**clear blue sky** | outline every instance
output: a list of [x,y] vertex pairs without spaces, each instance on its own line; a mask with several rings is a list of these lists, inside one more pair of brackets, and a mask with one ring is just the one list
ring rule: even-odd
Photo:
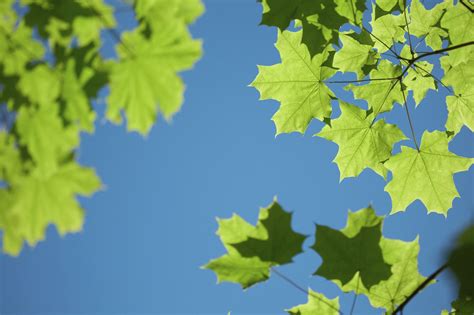
[[[380,215],[390,211],[390,198],[384,191],[384,180],[367,170],[358,179],[349,179],[340,183],[337,167],[331,162],[338,150],[335,144],[311,136],[321,125],[313,123],[306,136],[295,134],[275,137],[271,117],[277,108],[277,102],[258,102],[258,92],[247,86],[257,73],[256,64],[269,65],[280,61],[274,45],[277,30],[258,26],[262,8],[252,0],[208,0],[206,13],[192,29],[194,36],[204,39],[205,56],[193,70],[184,75],[188,87],[184,107],[170,125],[160,119],[147,138],[127,133],[124,126],[116,126],[98,118],[96,134],[84,135],[79,153],[82,164],[94,166],[108,188],[89,199],[82,200],[88,214],[83,232],[61,238],[52,227],[48,231],[48,239],[33,249],[25,249],[18,259],[0,255],[0,314],[77,314],[228,314],[283,314],[283,309],[306,302],[306,297],[275,276],[245,292],[236,284],[216,284],[216,276],[210,271],[198,269],[207,261],[223,254],[224,250],[215,234],[217,225],[214,217],[228,217],[236,211],[254,224],[260,206],[268,205],[276,194],[285,209],[294,211],[294,228],[305,234],[314,234],[313,222],[339,228],[345,225],[347,209],[357,210],[372,202]],[[443,252],[451,243],[455,234],[473,218],[473,169],[454,176],[462,199],[456,199],[447,219],[439,215],[428,215],[420,202],[415,202],[403,213],[388,217],[384,227],[385,236],[410,240],[420,234],[420,269],[425,276],[442,264]],[[278,268],[300,284],[334,297],[338,292],[335,286],[320,278],[310,276],[320,263],[320,257],[310,251],[295,258],[295,264]],[[411,303],[404,314],[435,314],[441,307],[448,308],[456,292],[450,277],[442,275],[439,283],[428,288]],[[444,100],[431,93],[413,114],[418,138],[423,129],[442,128],[446,115]],[[466,156],[474,156],[474,138],[465,128],[450,146],[453,151]],[[381,314],[371,311],[366,298],[359,298],[355,314]],[[397,106],[389,121],[400,121],[405,133],[409,133],[401,107]],[[353,295],[342,295],[342,310],[348,310]],[[312,237],[305,244],[307,249],[314,241]],[[103,104],[96,107],[103,113]],[[348,101],[351,95],[343,93]]]

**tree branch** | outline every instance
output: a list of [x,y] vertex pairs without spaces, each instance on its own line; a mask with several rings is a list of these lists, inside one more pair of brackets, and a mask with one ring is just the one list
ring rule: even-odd
[[468,46],[473,45],[474,45],[474,41],[469,41],[471,42],[468,42],[452,46],[446,48],[425,53],[413,58],[411,62],[412,64],[418,60],[431,55],[440,54],[444,52],[445,52],[457,49]]

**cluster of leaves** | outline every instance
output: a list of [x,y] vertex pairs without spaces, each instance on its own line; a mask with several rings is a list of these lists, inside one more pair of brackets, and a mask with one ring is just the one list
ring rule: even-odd
[[[454,173],[467,171],[474,162],[474,158],[461,157],[449,151],[449,143],[464,127],[474,132],[474,17],[472,8],[463,1],[445,0],[427,9],[421,0],[376,0],[367,2],[363,0],[292,0],[259,0],[263,7],[262,24],[279,27],[276,45],[282,63],[269,66],[258,66],[259,73],[252,84],[259,92],[262,100],[272,99],[281,103],[273,118],[277,134],[297,132],[304,134],[313,119],[323,121],[324,127],[315,135],[338,144],[339,150],[334,160],[338,167],[341,180],[359,175],[366,169],[370,169],[388,181],[385,188],[392,200],[391,214],[405,210],[413,201],[420,200],[428,211],[447,215],[455,198],[459,196],[453,178]],[[436,276],[449,266],[460,282],[459,299],[452,304],[453,310],[446,313],[466,314],[474,311],[474,294],[471,280],[474,237],[472,227],[463,233],[446,264],[427,278],[419,273],[417,264],[419,248],[418,238],[410,242],[385,238],[382,234],[382,220],[371,207],[349,214],[346,228],[339,230],[317,225],[314,244],[311,248],[321,256],[322,264],[314,273],[335,283],[342,291],[365,295],[374,308],[383,308],[387,314],[398,313],[423,288],[433,283]],[[226,220],[220,220],[218,233],[228,253],[204,266],[217,274],[218,280],[239,283],[245,288],[268,278],[271,272],[281,276],[275,267],[292,261],[292,257],[300,252],[304,236],[291,230],[291,214],[285,213],[276,202],[263,210],[255,228],[236,215]],[[428,92],[446,90],[447,117],[444,130],[424,131],[420,141],[416,140],[414,122],[410,115],[409,105],[415,108],[421,104]],[[338,298],[332,300],[310,289],[308,293],[308,303],[286,310],[291,314],[341,314]],[[410,138],[397,126],[386,122],[383,117],[389,114],[397,103],[404,108],[410,128]],[[337,95],[332,88],[333,84],[340,84],[366,107],[352,104]],[[395,144],[411,139],[412,146],[403,146],[395,155]],[[340,114],[337,118],[332,117],[333,106],[339,106]]]
[[[201,43],[191,37],[187,27],[205,10],[200,0],[135,0],[125,7],[136,16],[136,27],[122,34],[118,33],[113,7],[100,0],[19,0],[1,0],[0,7],[0,105],[1,114],[0,147],[0,228],[3,232],[3,250],[15,256],[20,252],[24,242],[33,245],[44,238],[47,225],[54,224],[60,234],[78,231],[82,228],[84,214],[77,200],[77,196],[90,196],[102,186],[94,170],[79,165],[76,160],[76,150],[79,145],[81,132],[93,133],[96,115],[92,105],[100,90],[108,86],[110,92],[107,99],[106,118],[115,123],[120,123],[124,112],[129,130],[147,134],[160,112],[168,120],[179,110],[183,100],[184,84],[177,73],[192,67],[201,55]],[[116,40],[116,58],[105,58],[102,53],[104,33]]]
[[[316,135],[336,143],[340,148],[334,160],[340,170],[340,179],[358,176],[364,169],[370,169],[385,179],[390,171],[393,176],[385,188],[392,200],[392,213],[402,211],[419,198],[429,211],[447,215],[454,198],[459,196],[453,180],[453,173],[465,171],[474,163],[474,159],[462,157],[450,152],[448,146],[464,125],[474,131],[474,15],[462,4],[445,1],[427,10],[419,0],[413,0],[408,7],[398,0],[374,1],[369,22],[362,21],[366,1],[295,1],[267,0],[263,2],[264,11],[262,23],[280,27],[276,44],[282,63],[270,66],[259,66],[259,73],[252,85],[259,91],[262,99],[273,99],[280,102],[280,107],[273,117],[277,134],[296,132],[304,133],[314,118],[327,123]],[[381,114],[390,112],[397,103],[405,108],[410,124],[413,128],[408,106],[412,102],[418,107],[429,90],[445,89],[450,93],[446,98],[448,113],[445,130],[424,132],[419,146],[412,128],[411,137],[414,147],[402,146],[400,154],[393,154],[395,144],[408,138],[399,127],[385,122]],[[353,105],[339,98],[331,89],[332,84],[344,84],[346,90],[351,91],[355,99],[367,102],[366,109]],[[330,80],[337,73],[355,73],[356,80]],[[341,113],[337,118],[331,117],[333,100],[337,100]],[[294,19],[297,23],[298,31],[284,31]],[[439,56],[441,70],[428,61]],[[442,70],[445,76],[439,77],[434,74]],[[431,51],[417,52],[419,46]],[[338,31],[343,25],[348,31]]]
[[[419,243],[417,238],[410,242],[385,238],[382,234],[383,217],[377,216],[373,208],[369,207],[355,212],[349,212],[346,226],[340,230],[321,225],[316,225],[315,242],[311,247],[322,259],[322,263],[314,274],[333,282],[344,292],[351,292],[367,296],[372,307],[385,309],[390,314],[427,279],[418,272],[418,263]],[[244,289],[268,279],[272,270],[277,274],[276,266],[291,263],[294,256],[301,253],[305,236],[293,231],[291,225],[291,213],[285,212],[275,200],[270,206],[261,209],[257,225],[253,226],[239,216],[234,214],[230,219],[218,219],[219,228],[217,234],[227,250],[227,254],[210,261],[204,268],[213,270],[216,274],[219,282],[226,281],[240,284]],[[339,314],[340,310],[338,298],[331,300],[319,293],[309,290],[307,304],[297,306],[287,310],[291,314]]]

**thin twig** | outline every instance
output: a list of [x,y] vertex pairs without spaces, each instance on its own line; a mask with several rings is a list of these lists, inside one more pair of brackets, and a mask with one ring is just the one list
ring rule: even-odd
[[448,264],[445,264],[440,267],[421,283],[405,300],[405,301],[396,308],[393,314],[395,314],[394,315],[398,313],[403,314],[403,310],[406,305],[424,288],[442,272],[448,267]]
[[468,4],[463,1],[465,0],[460,0],[460,3],[464,6],[472,13],[474,13],[474,8],[471,8]]
[[345,315],[340,310],[329,303],[325,301],[319,297],[313,294],[309,291],[305,289],[289,278],[274,268],[272,268],[272,272],[274,273],[282,279],[284,280],[298,290],[302,292],[307,296],[310,295],[314,298],[318,300],[339,313],[341,315]]

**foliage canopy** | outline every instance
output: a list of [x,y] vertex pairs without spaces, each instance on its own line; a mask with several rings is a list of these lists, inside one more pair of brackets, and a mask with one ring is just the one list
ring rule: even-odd
[[[31,246],[44,238],[47,225],[54,224],[60,234],[79,231],[83,226],[84,212],[77,200],[78,196],[90,196],[103,186],[93,169],[78,165],[76,157],[81,132],[93,133],[97,116],[94,106],[103,105],[97,101],[105,87],[109,89],[106,105],[106,118],[115,123],[121,123],[124,115],[129,129],[146,135],[160,114],[168,121],[179,110],[183,102],[184,84],[178,73],[191,68],[201,55],[201,42],[191,37],[187,26],[205,11],[200,0],[151,1],[147,0],[135,0],[125,8],[134,14],[137,26],[119,34],[113,7],[101,0],[20,0],[5,0],[0,3],[0,102],[1,118],[0,143],[0,228],[3,232],[3,250],[9,254],[18,255],[25,241]],[[116,58],[105,58],[104,53],[104,42],[107,38],[115,41]]]

